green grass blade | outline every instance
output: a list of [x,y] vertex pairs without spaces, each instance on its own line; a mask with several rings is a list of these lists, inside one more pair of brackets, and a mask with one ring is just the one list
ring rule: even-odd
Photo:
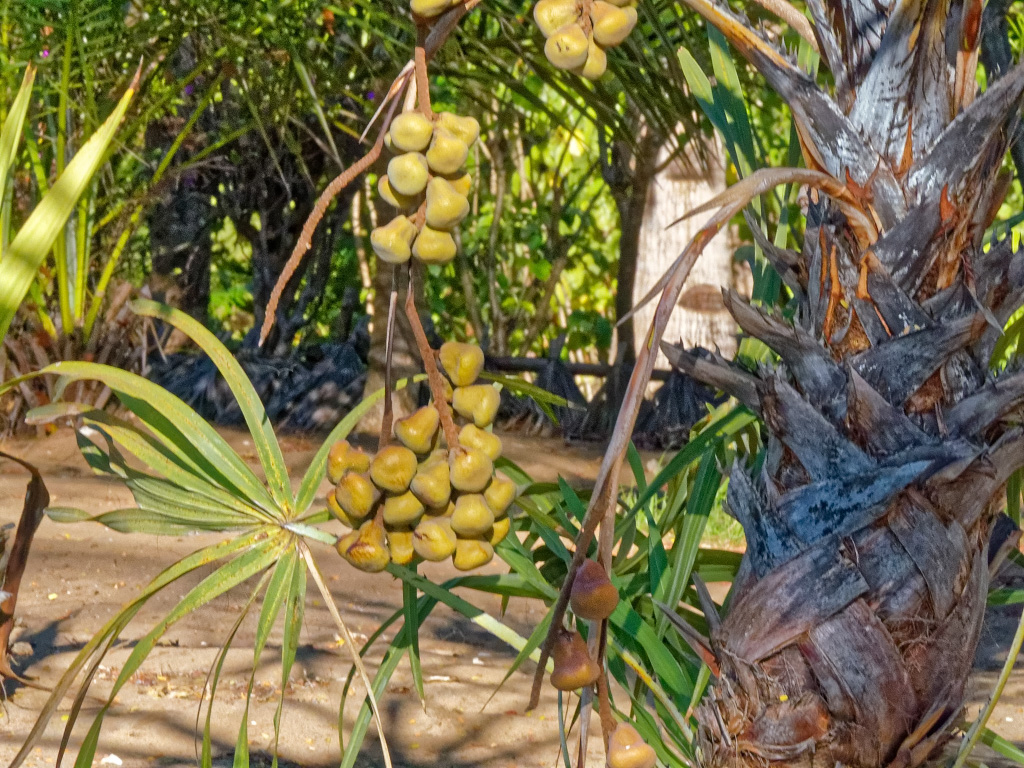
[[284,627],[282,646],[282,679],[281,693],[274,717],[274,761],[276,765],[280,733],[280,726],[286,689],[292,667],[295,661],[304,614],[307,580],[305,564],[299,560],[292,571],[285,602]]
[[[36,72],[35,66],[29,65],[26,69],[21,86],[11,105],[0,133],[0,206],[7,186],[7,179],[9,170],[14,160],[27,113]],[[0,261],[4,255],[0,251]],[[4,334],[0,334],[1,340]]]
[[[418,640],[420,628],[420,621],[417,608],[418,601],[416,588],[413,584],[403,581],[403,611],[407,633],[410,668],[416,690],[422,706],[426,711],[426,704]],[[415,574],[415,566],[412,570]]]
[[1019,765],[1024,766],[1024,751],[986,727],[981,730],[979,740],[991,748],[999,754],[1013,761]]
[[[328,455],[331,447],[336,442],[346,438],[362,418],[384,395],[384,390],[382,389],[367,396],[339,422],[327,437],[315,455],[301,482],[297,495],[295,507],[296,516],[303,514],[311,505],[325,476]],[[426,379],[425,375],[418,375],[407,379],[398,380],[394,386],[394,392],[403,389],[411,383],[415,383]]]
[[[0,271],[0,339],[4,338],[16,312],[54,242],[63,231],[65,223],[102,161],[134,94],[136,85],[132,83],[110,116],[77,153],[74,158],[22,226],[3,257],[3,267]],[[65,327],[65,332],[70,333],[71,327]]]
[[137,300],[132,305],[135,313],[148,317],[158,318],[172,325],[183,332],[207,354],[217,367],[235,398],[252,437],[254,446],[264,471],[271,494],[279,506],[288,513],[293,506],[293,497],[286,464],[280,446],[262,403],[246,374],[235,358],[219,339],[199,322],[179,310],[147,300]]

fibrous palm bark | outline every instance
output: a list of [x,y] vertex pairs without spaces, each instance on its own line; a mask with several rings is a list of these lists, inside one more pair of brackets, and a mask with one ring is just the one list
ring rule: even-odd
[[989,376],[989,359],[1002,327],[1024,298],[1024,255],[1005,240],[984,251],[982,237],[1006,191],[1000,167],[1022,103],[1024,67],[1018,66],[977,96],[975,82],[981,0],[808,0],[818,44],[836,86],[829,94],[739,18],[706,0],[686,0],[730,39],[792,107],[806,164],[845,184],[842,196],[811,191],[802,253],[762,246],[795,295],[792,321],[762,311],[727,293],[726,303],[741,328],[779,353],[780,365],[751,374],[721,360],[697,360],[676,349],[671,354],[686,371],[739,397],[762,415],[771,436],[764,468],[754,474],[739,467],[732,471],[727,504],[746,529],[748,547],[726,616],[718,618],[706,600],[712,631],[705,654],[717,677],[700,710],[702,760],[708,765],[784,765],[915,766],[941,748],[957,719],[980,630],[989,576],[990,535],[998,513],[998,495],[1010,473],[1024,463],[1024,372]]

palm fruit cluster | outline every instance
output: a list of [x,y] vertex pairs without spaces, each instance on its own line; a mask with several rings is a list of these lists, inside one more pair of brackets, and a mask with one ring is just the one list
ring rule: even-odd
[[494,548],[510,531],[508,512],[518,490],[511,480],[494,474],[494,461],[501,456],[501,440],[490,429],[498,410],[499,392],[493,385],[475,383],[483,366],[483,352],[472,344],[447,343],[440,348],[440,359],[451,385],[451,405],[462,424],[455,447],[441,447],[440,415],[435,404],[426,405],[395,425],[396,442],[385,446],[372,457],[342,440],[332,446],[328,459],[327,478],[337,487],[327,496],[330,512],[353,530],[338,541],[338,553],[361,571],[380,572],[392,561],[403,566],[417,559],[436,562],[451,558],[457,569],[467,571],[483,566],[493,558]]
[[637,10],[631,0],[596,0],[579,3],[575,0],[539,0],[534,9],[534,19],[546,39],[544,51],[549,61],[557,68],[568,70],[588,79],[597,80],[607,69],[606,49],[621,44],[637,23]]
[[393,219],[371,231],[371,244],[377,256],[388,263],[403,264],[413,257],[426,264],[444,265],[453,260],[456,254],[456,244],[452,233],[469,212],[468,194],[471,188],[471,176],[463,170],[471,146],[479,137],[479,124],[474,118],[445,112],[435,115],[433,119],[418,111],[406,111],[394,117],[384,141],[393,153],[385,174],[380,177],[378,187],[379,196],[399,212]]

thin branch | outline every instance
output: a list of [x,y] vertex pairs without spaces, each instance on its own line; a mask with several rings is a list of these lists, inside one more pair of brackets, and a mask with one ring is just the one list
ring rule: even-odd
[[393,268],[392,279],[392,286],[390,296],[386,330],[384,408],[378,444],[378,452],[386,446],[390,440],[393,423],[392,378],[392,368],[393,346],[398,293],[397,278],[398,270]]
[[458,433],[446,398],[444,385],[434,357],[434,352],[430,345],[423,328],[415,304],[412,265],[410,261],[409,276],[405,309],[427,376],[433,400],[439,414],[441,425],[449,450],[459,447]]

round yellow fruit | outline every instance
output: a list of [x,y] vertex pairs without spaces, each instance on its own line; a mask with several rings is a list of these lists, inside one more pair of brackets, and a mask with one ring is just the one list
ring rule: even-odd
[[473,424],[466,424],[459,433],[459,443],[469,448],[478,450],[484,453],[493,463],[501,456],[502,446],[500,438],[492,433],[477,427]]
[[455,242],[450,232],[437,230],[429,226],[424,226],[417,237],[412,248],[412,254],[420,261],[426,264],[436,264],[441,265],[449,263],[455,258],[457,250]]
[[604,48],[616,46],[623,42],[635,26],[638,18],[636,8],[628,6],[624,7],[618,7],[603,0],[595,0],[592,7],[591,17],[593,22],[593,37],[595,42]]
[[[438,174],[454,174],[460,170],[468,157],[468,145],[449,130],[437,127],[434,132],[430,147],[426,153],[425,159],[431,171]],[[424,177],[424,188],[427,181]]]
[[417,227],[405,216],[397,216],[385,225],[375,228],[371,233],[371,245],[376,255],[384,261],[393,264],[401,264],[407,262],[411,256],[412,252],[411,246],[418,233]]
[[402,211],[408,211],[418,207],[421,197],[420,195],[410,196],[399,194],[392,189],[387,174],[381,176],[378,182],[378,192],[382,199],[390,205],[395,208]]
[[426,561],[437,562],[447,559],[455,552],[457,538],[452,529],[448,518],[442,517],[433,517],[422,519],[413,531],[413,547],[415,552]]
[[390,188],[399,194],[409,196],[416,196],[425,190],[429,176],[429,171],[427,158],[419,152],[406,152],[392,158],[389,163],[387,172]]
[[422,152],[429,147],[434,127],[432,121],[420,112],[416,111],[408,111],[400,114],[393,119],[390,126],[390,132],[394,147],[403,152]]
[[493,462],[486,454],[478,449],[471,448],[464,446],[460,446],[450,451],[449,460],[449,471],[451,484],[454,489],[468,493],[479,493],[486,488],[493,474]]
[[458,225],[466,216],[469,212],[469,204],[468,199],[457,191],[452,183],[442,177],[434,177],[428,184],[426,190],[426,201],[425,218],[428,226],[438,230],[449,230]]
[[589,43],[587,37],[579,26],[574,23],[570,23],[557,30],[547,39],[544,49],[545,55],[554,67],[561,69],[570,70],[584,65],[587,59]]
[[388,545],[390,557],[393,562],[399,565],[406,565],[411,562],[415,553],[413,547],[413,533],[411,529],[399,528],[387,532]]
[[327,466],[327,477],[332,484],[337,484],[345,472],[351,470],[358,473],[366,473],[369,468],[369,457],[365,452],[350,445],[347,440],[341,440],[332,445],[328,455]]
[[472,177],[467,173],[461,174],[453,174],[447,179],[457,193],[463,197],[467,197],[472,189]]
[[588,55],[585,64],[575,72],[586,79],[593,80],[599,79],[607,70],[607,55],[603,48],[592,39],[588,48]]
[[439,421],[439,413],[433,405],[426,405],[409,416],[397,422],[394,429],[396,437],[408,448],[418,454],[428,453],[432,448],[438,431]]
[[564,26],[577,23],[579,16],[576,0],[539,0],[534,8],[534,18],[537,25],[545,37],[549,37]]
[[450,0],[411,0],[410,6],[413,13],[424,17],[431,18],[439,15],[449,8],[452,4]]
[[476,426],[482,428],[492,424],[497,414],[500,404],[500,395],[497,389],[491,384],[480,384],[460,387],[453,392],[453,408],[459,415],[472,420]]
[[486,504],[482,495],[478,494],[465,494],[458,497],[455,502],[455,508],[451,518],[451,526],[454,532],[460,537],[477,537],[488,533],[494,524],[494,517],[492,512]]
[[485,500],[493,512],[496,518],[500,518],[506,514],[508,509],[516,497],[517,489],[516,484],[506,478],[494,476],[484,493]]
[[479,346],[473,344],[454,342],[445,342],[439,350],[439,357],[442,365],[448,377],[456,387],[465,387],[474,383],[482,370],[484,365],[484,355]]
[[496,520],[492,527],[489,539],[492,546],[495,547],[507,536],[510,530],[511,522],[507,516]]
[[416,472],[417,466],[416,455],[405,446],[389,445],[379,451],[372,461],[370,467],[370,477],[378,488],[393,494],[400,494],[406,491]]
[[423,504],[410,490],[402,494],[387,497],[384,502],[383,509],[383,521],[389,526],[406,526],[411,527],[415,526],[423,515],[425,508]]
[[470,116],[461,116],[448,112],[438,114],[438,127],[447,130],[469,147],[479,138],[480,128],[478,121]]
[[453,557],[453,563],[456,569],[463,571],[473,570],[489,563],[493,559],[494,550],[489,541],[477,539],[458,539]]
[[360,570],[372,573],[383,571],[386,567],[390,560],[390,556],[383,526],[373,520],[367,520],[357,531],[353,531],[341,538],[337,545],[338,551],[347,561]]
[[358,520],[362,520],[372,511],[380,497],[380,493],[367,475],[349,471],[342,476],[333,494],[339,507],[351,518]]
[[447,506],[451,492],[448,463],[446,458],[438,460],[431,460],[420,465],[410,485],[410,489],[425,506],[431,509],[443,508]]

